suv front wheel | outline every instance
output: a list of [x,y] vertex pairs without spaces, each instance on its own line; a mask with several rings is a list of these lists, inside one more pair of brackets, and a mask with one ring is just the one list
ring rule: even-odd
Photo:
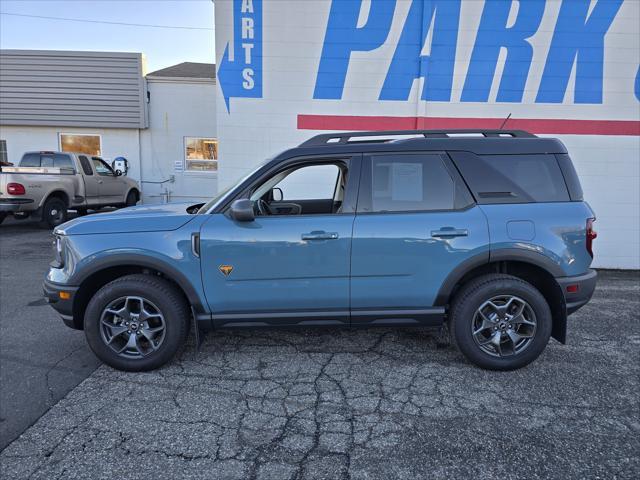
[[84,317],[84,331],[90,347],[101,360],[115,368],[128,371],[145,371],[157,368],[169,361],[184,344],[188,333],[190,316],[188,304],[179,290],[168,281],[162,278],[149,275],[135,274],[119,278],[102,287],[93,297],[89,303]]
[[514,276],[502,274],[492,274],[479,277],[471,281],[460,289],[453,302],[450,313],[449,324],[452,339],[468,360],[483,368],[494,370],[511,370],[523,367],[537,358],[545,348],[550,338],[552,326],[552,318],[549,306],[542,294],[528,282]]

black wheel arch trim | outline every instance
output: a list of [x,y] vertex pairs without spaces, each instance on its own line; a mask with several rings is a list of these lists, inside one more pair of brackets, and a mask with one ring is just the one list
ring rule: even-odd
[[446,278],[441,286],[434,302],[434,306],[442,306],[447,305],[454,288],[467,273],[475,268],[494,262],[505,261],[515,261],[534,265],[544,270],[554,277],[559,277],[565,275],[561,268],[549,258],[540,253],[528,250],[513,248],[505,248],[483,252],[467,259],[454,268]]
[[74,273],[69,279],[69,284],[74,285],[81,286],[83,281],[98,272],[113,267],[137,267],[153,269],[163,274],[168,278],[176,283],[185,293],[189,302],[198,315],[206,315],[210,316],[208,309],[201,299],[198,293],[192,284],[184,274],[174,267],[167,263],[155,258],[133,254],[116,254],[105,258],[97,259],[81,270]]

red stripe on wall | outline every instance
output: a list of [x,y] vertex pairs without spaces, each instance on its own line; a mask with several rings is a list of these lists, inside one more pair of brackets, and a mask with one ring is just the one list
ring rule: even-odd
[[[371,131],[386,130],[444,129],[498,129],[503,123],[505,118],[462,118],[440,117],[408,117],[374,116],[307,115],[300,113],[297,118],[297,128],[305,130],[330,130],[334,131],[367,130]],[[640,135],[640,121],[598,120],[538,119],[518,119],[510,118],[506,123],[504,128],[523,130],[537,134],[613,135],[629,135],[636,136]]]

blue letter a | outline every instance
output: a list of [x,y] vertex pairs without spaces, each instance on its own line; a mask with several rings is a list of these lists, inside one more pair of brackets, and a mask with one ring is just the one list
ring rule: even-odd
[[[460,0],[413,0],[397,47],[379,97],[380,100],[407,100],[414,80],[420,77],[426,78],[421,96],[422,100],[449,101],[451,96],[460,12]],[[429,56],[422,56],[421,52],[433,20],[431,51]]]

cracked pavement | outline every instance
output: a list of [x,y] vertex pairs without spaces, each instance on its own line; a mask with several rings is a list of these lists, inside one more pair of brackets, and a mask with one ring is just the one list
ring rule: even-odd
[[[141,478],[271,479],[510,478],[637,478],[640,474],[640,321],[640,274],[636,272],[602,272],[595,299],[569,319],[569,345],[552,341],[539,359],[528,367],[514,372],[489,372],[473,367],[434,330],[420,329],[335,330],[331,329],[222,331],[209,333],[198,354],[191,342],[176,360],[161,370],[147,373],[124,373],[102,366],[71,391],[0,454],[0,477],[16,479]],[[52,309],[43,321],[56,321]]]

